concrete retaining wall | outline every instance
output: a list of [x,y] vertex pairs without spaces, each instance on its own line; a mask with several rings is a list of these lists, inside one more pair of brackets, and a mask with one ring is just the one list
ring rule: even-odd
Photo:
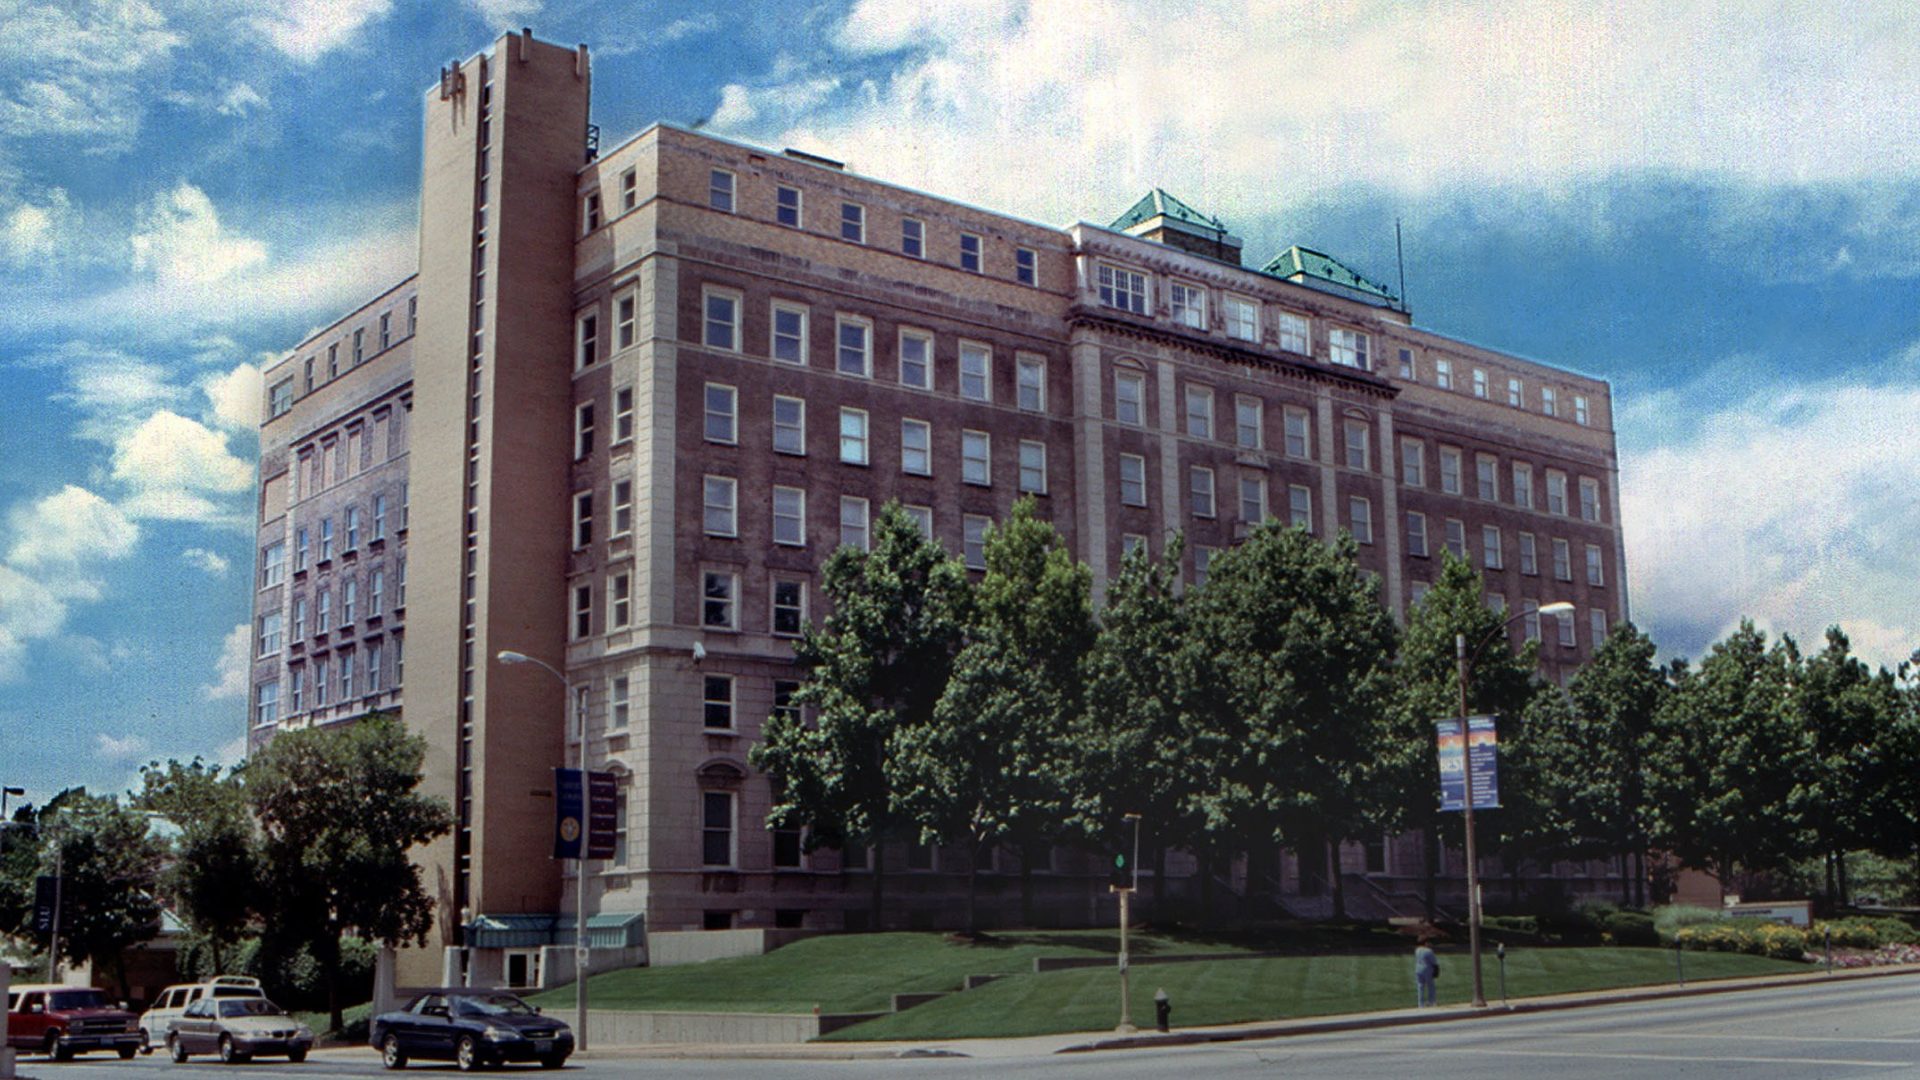
[[817,935],[817,931],[793,929],[735,929],[731,930],[651,931],[647,936],[647,961],[651,966],[660,967],[701,962],[731,957],[760,955],[802,938]]
[[603,1047],[667,1043],[746,1044],[799,1044],[844,1027],[875,1018],[882,1014],[792,1014],[604,1011],[589,1010],[589,1045]]

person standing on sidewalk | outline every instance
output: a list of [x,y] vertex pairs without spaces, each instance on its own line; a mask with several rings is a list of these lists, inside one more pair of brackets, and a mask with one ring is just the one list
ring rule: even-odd
[[1419,940],[1414,956],[1414,972],[1417,994],[1417,1006],[1423,1008],[1437,1005],[1437,992],[1436,981],[1440,971],[1437,956],[1431,945],[1431,937],[1423,936]]

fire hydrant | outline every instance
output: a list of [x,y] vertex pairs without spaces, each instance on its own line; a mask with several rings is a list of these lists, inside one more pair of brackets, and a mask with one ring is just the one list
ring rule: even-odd
[[1170,1016],[1171,1006],[1170,999],[1163,987],[1157,990],[1154,999],[1156,1011],[1156,1027],[1158,1031],[1164,1033],[1170,1031]]

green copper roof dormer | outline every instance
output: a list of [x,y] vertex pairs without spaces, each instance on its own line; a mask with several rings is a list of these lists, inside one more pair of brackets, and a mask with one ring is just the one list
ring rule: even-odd
[[1261,269],[1263,273],[1310,286],[1322,284],[1333,286],[1344,294],[1357,294],[1364,299],[1374,299],[1391,306],[1398,304],[1398,298],[1384,286],[1370,280],[1326,254],[1296,245],[1287,249]]
[[1163,216],[1172,220],[1222,233],[1227,231],[1225,224],[1218,219],[1202,213],[1157,186],[1135,203],[1132,207],[1113,222],[1110,228],[1123,232],[1154,218]]

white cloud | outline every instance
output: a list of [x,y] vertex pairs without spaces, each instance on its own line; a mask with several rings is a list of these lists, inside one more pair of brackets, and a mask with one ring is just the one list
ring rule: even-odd
[[57,572],[50,575],[56,581],[69,577],[74,567],[85,561],[118,559],[131,554],[139,539],[140,528],[109,501],[81,487],[68,485],[59,492],[16,509],[8,516],[13,539],[5,561],[22,569]]
[[254,25],[274,47],[297,61],[308,63],[345,44],[368,22],[385,16],[391,7],[391,0],[280,0],[255,17]]
[[231,86],[223,95],[215,111],[223,115],[242,117],[268,104],[266,99],[244,81]]
[[542,0],[468,0],[468,6],[493,29],[518,28],[533,16],[541,12],[543,5]]
[[211,404],[213,420],[229,428],[251,431],[259,427],[264,384],[260,368],[250,363],[241,363],[230,371],[205,378],[201,384]]
[[163,65],[184,39],[168,27],[164,16],[142,0],[85,0],[48,4],[16,2],[3,5],[6,33],[0,36],[0,132],[15,137],[59,136],[91,139],[90,150],[114,149],[126,144],[137,131],[149,93],[152,72]]
[[220,507],[219,498],[250,489],[254,479],[254,468],[228,451],[227,436],[172,412],[161,409],[126,436],[113,453],[112,476],[133,491],[124,505],[131,516],[206,521],[231,521],[233,513]]
[[220,654],[215,664],[214,681],[201,687],[205,700],[245,699],[248,695],[252,639],[250,625],[242,623],[234,626],[224,639]]
[[208,286],[267,260],[267,250],[261,242],[224,231],[209,196],[192,184],[182,182],[170,191],[149,202],[131,239],[133,269],[151,271],[162,289]]
[[134,734],[117,737],[102,733],[96,733],[94,744],[95,756],[110,762],[123,762],[139,756],[145,752],[148,745],[145,739]]
[[1920,387],[1895,364],[1896,377],[1796,387],[1776,384],[1740,394],[1725,407],[1702,409],[1705,387],[1676,391],[1675,397],[1694,396],[1685,427],[1669,427],[1643,449],[1622,446],[1622,505],[1634,618],[1670,652],[1696,656],[1745,617],[1815,646],[1828,625],[1839,624],[1853,637],[1856,651],[1873,663],[1898,663],[1920,644],[1920,581],[1911,572],[1911,538],[1920,535],[1920,501],[1912,495],[1911,467],[1920,457]]
[[182,550],[181,557],[185,563],[214,577],[223,577],[230,568],[230,562],[226,557],[204,548],[192,547]]
[[247,757],[248,747],[248,739],[243,735],[230,740],[214,749],[208,758],[209,763],[221,765],[230,768],[241,763]]
[[15,268],[27,269],[65,262],[69,257],[79,226],[78,216],[64,188],[55,187],[47,190],[37,199],[20,199],[0,213],[0,257]]

